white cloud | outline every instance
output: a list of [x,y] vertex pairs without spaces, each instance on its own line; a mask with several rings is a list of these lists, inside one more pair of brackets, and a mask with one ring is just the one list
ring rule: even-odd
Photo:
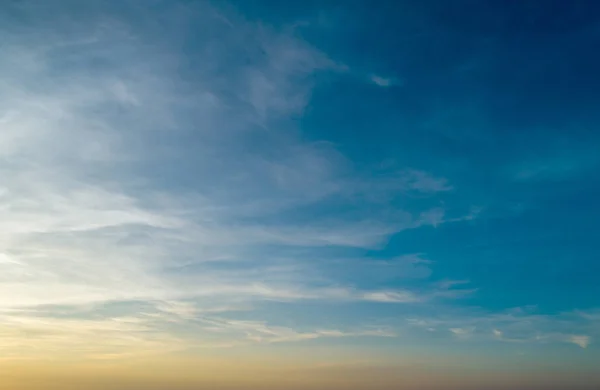
[[449,331],[454,335],[457,337],[462,338],[466,338],[470,336],[474,331],[476,327],[471,327],[467,328],[450,328]]
[[290,342],[314,339],[325,337],[363,337],[367,336],[374,337],[395,337],[394,333],[384,329],[370,329],[366,328],[352,331],[344,331],[337,329],[326,329],[301,332],[289,327],[277,326],[272,326],[262,321],[252,321],[230,320],[214,317],[201,320],[205,323],[209,325],[208,329],[213,332],[238,332],[244,334],[246,339],[252,342],[269,343]]
[[374,292],[368,292],[363,294],[363,298],[367,301],[380,302],[401,303],[420,302],[423,298],[409,291],[376,291]]
[[397,80],[392,78],[384,77],[377,75],[371,75],[370,77],[370,81],[376,85],[380,87],[386,88],[392,86],[401,84],[401,82]]
[[568,341],[572,343],[577,345],[582,348],[587,348],[591,342],[591,338],[589,336],[583,335],[571,335],[573,336],[569,336]]

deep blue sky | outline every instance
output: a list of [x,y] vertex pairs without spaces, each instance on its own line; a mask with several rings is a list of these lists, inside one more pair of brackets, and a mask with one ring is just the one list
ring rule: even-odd
[[350,74],[317,86],[304,115],[298,121],[307,139],[326,139],[360,165],[388,160],[422,167],[448,178],[461,189],[452,198],[454,203],[480,205],[487,210],[477,223],[418,230],[394,236],[384,252],[424,252],[446,259],[435,272],[476,280],[482,287],[475,304],[497,308],[536,304],[549,312],[595,307],[600,291],[596,278],[600,269],[600,251],[592,239],[600,234],[596,221],[600,213],[598,168],[600,144],[598,120],[600,101],[600,56],[595,49],[600,44],[599,7],[595,2],[473,1],[378,2],[376,6],[359,1],[286,3],[262,1],[233,2],[255,21],[284,26],[302,18],[311,21],[306,28],[298,27],[297,35],[354,69],[386,74],[399,80],[399,85],[382,90]]

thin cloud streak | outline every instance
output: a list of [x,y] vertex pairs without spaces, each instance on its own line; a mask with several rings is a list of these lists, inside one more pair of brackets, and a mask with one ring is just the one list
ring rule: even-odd
[[[468,340],[475,342],[492,341],[523,344],[569,343],[585,349],[591,344],[594,338],[600,336],[598,332],[599,320],[589,316],[587,312],[578,311],[559,313],[554,315],[538,314],[534,308],[516,308],[500,312],[492,313],[483,313],[472,310],[466,310],[446,309],[447,314],[436,317],[410,317],[406,321],[409,328],[431,331],[446,330],[459,339]],[[444,311],[440,306],[439,309],[440,313]]]

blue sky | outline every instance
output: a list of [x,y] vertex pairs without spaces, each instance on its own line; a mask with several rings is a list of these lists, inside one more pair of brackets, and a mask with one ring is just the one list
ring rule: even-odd
[[[71,353],[90,359],[116,359],[139,354],[194,354],[233,349],[271,354],[326,346],[345,358],[368,352],[385,360],[418,354],[448,356],[463,354],[484,365],[550,362],[588,368],[598,356],[597,341],[600,337],[600,251],[597,247],[600,185],[600,136],[598,126],[600,22],[593,19],[594,3],[582,1],[580,13],[560,2],[536,3],[528,10],[495,2],[464,3],[464,12],[458,12],[446,2],[346,2],[66,1],[16,1],[0,5],[0,31],[3,53],[0,63],[0,344],[10,358]],[[560,24],[552,16],[566,15]]]

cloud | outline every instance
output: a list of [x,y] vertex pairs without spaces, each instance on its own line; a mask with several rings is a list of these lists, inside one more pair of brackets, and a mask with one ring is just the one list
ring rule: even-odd
[[449,184],[447,179],[443,178],[435,177],[423,171],[411,169],[404,172],[404,180],[406,180],[411,189],[426,193],[432,193],[450,191],[454,188]]
[[575,314],[586,320],[591,321],[596,321],[600,322],[600,310],[596,309],[597,310],[585,310],[587,311],[579,310],[575,310]]
[[420,302],[423,298],[418,296],[411,292],[407,291],[376,291],[374,292],[368,292],[363,295],[364,300],[369,301],[377,302],[400,303]]
[[443,289],[450,289],[456,286],[459,286],[471,283],[467,280],[444,280],[439,283],[439,287]]
[[223,307],[207,305],[200,302],[129,301],[125,302],[107,302],[100,304],[78,306],[70,305],[40,307],[24,309],[3,310],[0,314],[0,344],[5,352],[2,357],[45,356],[49,353],[58,359],[76,356],[89,359],[105,359],[128,358],[135,356],[160,355],[173,352],[191,351],[200,348],[230,348],[260,343],[298,342],[323,338],[356,337],[395,337],[395,332],[387,327],[363,325],[345,329],[299,326],[300,329],[268,323],[264,321],[232,318],[248,307]]
[[392,78],[383,77],[378,75],[371,75],[369,78],[372,83],[380,87],[386,88],[389,87],[402,84],[402,82]]
[[436,227],[443,223],[445,214],[445,209],[437,207],[426,211],[421,213],[418,220],[418,224],[426,225],[430,225]]
[[18,313],[9,314],[3,313],[0,317],[0,344],[3,350],[3,358],[30,357],[43,357],[49,354],[56,359],[70,358],[74,356],[93,359],[109,357],[114,358],[125,358],[134,356],[159,355],[181,349],[181,340],[174,335],[156,330],[145,317],[133,315],[126,317],[91,319],[61,318],[44,317],[37,315]]
[[364,337],[368,336],[373,337],[394,337],[395,333],[382,329],[365,329],[353,331],[343,331],[336,329],[324,329],[304,332],[300,332],[290,327],[273,326],[261,321],[250,321],[230,320],[219,318],[212,318],[208,319],[203,319],[202,322],[208,324],[211,331],[216,332],[239,332],[244,334],[246,339],[252,342],[267,343],[293,342],[298,341],[315,339],[325,337]]
[[444,313],[437,316],[427,317],[412,316],[404,319],[409,328],[430,330],[447,329],[454,337],[467,338],[473,342],[485,343],[494,340],[500,342],[515,344],[545,344],[572,343],[586,349],[591,343],[593,336],[598,335],[598,322],[596,318],[583,316],[581,311],[566,312],[555,314],[545,314],[537,313],[536,307],[519,307],[499,312],[480,312],[472,308],[456,308],[437,306],[438,313]]
[[467,338],[472,334],[475,329],[475,327],[471,327],[469,328],[450,328],[449,331],[455,336],[461,338]]
[[[307,109],[318,76],[336,74],[336,62],[290,33],[260,25],[202,3],[164,9],[160,23],[131,1],[132,16],[124,16],[108,3],[82,15],[56,4],[23,8],[24,25],[4,17],[0,33],[6,38],[0,68],[4,80],[0,92],[0,176],[0,308],[13,351],[53,351],[56,344],[67,345],[69,334],[83,353],[111,356],[128,350],[163,351],[182,344],[178,326],[189,326],[206,313],[251,308],[263,302],[363,302],[418,303],[436,299],[437,286],[419,289],[378,286],[378,271],[352,250],[381,249],[396,232],[445,222],[436,198],[455,189],[446,179],[418,169],[395,166],[386,171],[364,172],[329,143],[300,136],[296,120]],[[129,301],[154,303],[152,309],[130,309],[129,316],[84,321],[68,317],[42,318],[45,308],[97,306]],[[390,258],[380,265],[400,278],[427,279],[432,273],[424,258]],[[368,331],[332,329],[297,333],[277,327],[278,336],[264,336],[259,319],[252,323],[254,336],[279,339],[364,334]],[[331,272],[340,258],[326,252],[333,248],[345,250],[358,272],[372,269],[371,284],[357,285],[348,274]],[[417,194],[425,200],[417,210],[399,210],[392,200]],[[95,351],[85,349],[86,338],[113,340],[104,348],[94,343]],[[197,47],[185,56],[179,43],[192,35]],[[39,334],[38,345],[24,338],[27,330]],[[199,307],[199,302],[211,300],[213,307]],[[200,345],[224,345],[222,339]],[[50,23],[58,15],[65,23]],[[328,275],[319,281],[315,275]]]
[[573,335],[568,338],[568,341],[579,346],[584,349],[588,347],[591,342],[591,338],[589,336],[583,335]]

